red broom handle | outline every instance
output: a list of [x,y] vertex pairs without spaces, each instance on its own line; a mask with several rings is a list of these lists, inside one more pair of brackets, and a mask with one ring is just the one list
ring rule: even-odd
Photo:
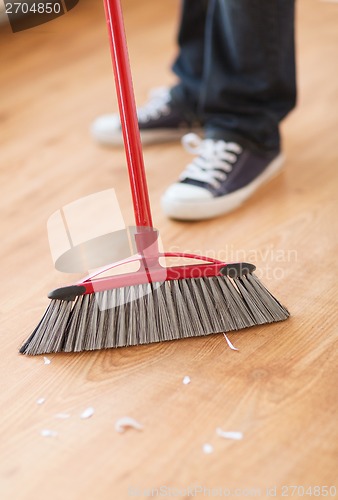
[[111,53],[121,122],[133,202],[136,226],[141,227],[153,227],[148,190],[145,171],[140,134],[137,117],[136,107],[131,74],[123,17],[120,0],[104,0],[104,4],[108,29]]

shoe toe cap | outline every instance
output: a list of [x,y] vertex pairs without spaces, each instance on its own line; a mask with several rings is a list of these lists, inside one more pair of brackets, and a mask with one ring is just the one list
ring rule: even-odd
[[189,184],[181,183],[175,183],[168,188],[164,194],[163,197],[164,200],[184,203],[197,203],[202,202],[205,200],[211,200],[212,196],[211,192],[201,187]]
[[179,183],[175,183],[166,190],[161,200],[162,209],[166,215],[172,218],[180,220],[196,220],[205,218],[204,209],[204,204],[212,199],[212,194],[206,189],[194,185]]
[[94,138],[100,142],[109,143],[114,143],[117,139],[119,142],[122,138],[121,128],[119,116],[116,114],[112,114],[108,115],[103,115],[97,118],[92,124],[91,129],[91,133]]

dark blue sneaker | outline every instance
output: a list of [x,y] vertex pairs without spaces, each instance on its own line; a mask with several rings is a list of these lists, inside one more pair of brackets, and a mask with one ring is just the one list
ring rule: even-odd
[[[152,90],[149,96],[149,100],[144,106],[137,109],[138,120],[142,142],[144,144],[149,144],[172,141],[181,139],[184,134],[193,131],[197,132],[201,131],[201,125],[196,117],[187,107],[174,101],[171,96],[170,89],[161,87]],[[101,144],[112,145],[123,145],[123,138],[119,114],[111,114],[98,117],[93,123],[91,129],[92,136]]]
[[223,140],[206,139],[202,140],[197,135],[190,133],[183,137],[182,142],[187,151],[197,155],[181,174],[179,181],[169,187],[162,197],[162,207],[166,215],[174,219],[189,220],[198,220],[207,219],[221,215],[231,211],[238,207],[248,198],[265,182],[275,175],[281,169],[284,159],[280,151],[270,152],[255,152],[235,142],[227,142]]

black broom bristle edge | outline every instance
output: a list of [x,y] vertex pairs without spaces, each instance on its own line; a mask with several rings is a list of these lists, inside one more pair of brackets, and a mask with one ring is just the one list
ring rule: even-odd
[[248,273],[239,277],[219,276],[184,279],[130,286],[79,296],[72,300],[53,299],[37,327],[20,349],[21,354],[35,355],[56,352],[75,352],[143,344],[238,330],[252,326],[281,321],[289,317],[289,311],[275,299],[254,274]]

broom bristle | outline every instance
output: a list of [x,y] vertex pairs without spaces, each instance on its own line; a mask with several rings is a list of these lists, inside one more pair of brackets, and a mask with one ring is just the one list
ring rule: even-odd
[[64,351],[73,352],[143,344],[238,330],[248,327],[285,320],[290,316],[288,310],[278,302],[264,286],[254,274],[249,274],[235,279],[224,276],[166,281],[162,283],[150,283],[120,288],[79,296],[74,301],[52,300],[39,324],[19,351],[24,354],[33,355]]

